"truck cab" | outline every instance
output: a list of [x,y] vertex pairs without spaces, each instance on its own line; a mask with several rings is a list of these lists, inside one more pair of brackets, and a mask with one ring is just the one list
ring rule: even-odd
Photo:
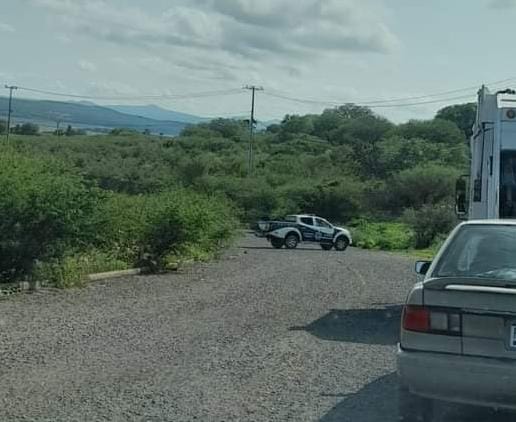
[[469,192],[467,192],[465,178],[460,179],[457,184],[457,213],[464,218],[476,219],[516,218],[516,92],[512,90],[507,90],[491,93],[484,85],[478,92],[477,114],[470,143],[471,163],[469,179]]

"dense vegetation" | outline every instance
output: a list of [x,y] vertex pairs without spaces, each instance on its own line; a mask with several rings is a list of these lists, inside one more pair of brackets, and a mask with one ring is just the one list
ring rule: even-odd
[[62,272],[89,262],[101,263],[106,267],[134,265],[146,261],[162,267],[182,254],[201,258],[213,253],[219,242],[228,239],[235,225],[235,213],[242,223],[251,223],[260,218],[280,217],[288,213],[310,212],[353,227],[359,246],[390,249],[423,248],[430,246],[455,223],[452,205],[455,179],[467,166],[466,122],[474,111],[469,104],[438,112],[439,118],[396,125],[362,107],[347,105],[316,115],[286,116],[280,124],[273,125],[255,137],[252,174],[248,174],[247,158],[248,132],[245,123],[221,119],[186,128],[177,138],[161,138],[120,130],[105,136],[12,136],[12,150],[1,156],[0,186],[4,194],[0,200],[2,233],[10,233],[0,241],[0,269],[5,279],[37,273],[55,279],[66,279]]

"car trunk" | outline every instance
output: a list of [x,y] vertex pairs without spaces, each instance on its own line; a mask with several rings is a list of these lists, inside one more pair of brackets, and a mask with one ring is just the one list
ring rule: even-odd
[[424,295],[423,300],[425,306],[457,310],[461,317],[461,325],[462,329],[461,340],[461,353],[465,355],[512,359],[516,359],[516,283],[510,283],[505,281],[476,278],[442,278],[429,280],[424,283]]

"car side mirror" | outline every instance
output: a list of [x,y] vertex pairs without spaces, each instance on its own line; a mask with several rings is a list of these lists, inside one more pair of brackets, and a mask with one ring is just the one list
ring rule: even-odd
[[422,275],[426,275],[426,274],[428,271],[432,262],[430,261],[417,261],[415,264],[415,272]]

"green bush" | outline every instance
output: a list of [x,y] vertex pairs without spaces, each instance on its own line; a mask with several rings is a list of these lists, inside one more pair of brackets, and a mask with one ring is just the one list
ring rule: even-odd
[[86,282],[86,278],[88,274],[125,269],[129,267],[127,263],[117,259],[107,253],[96,250],[90,250],[90,251],[68,255],[66,254],[62,257],[58,259],[54,259],[47,262],[41,262],[37,264],[33,271],[32,278],[39,281],[49,283],[57,287],[62,288],[81,286]]
[[111,252],[118,259],[138,265],[150,260],[156,265],[162,266],[167,256],[197,255],[212,254],[225,242],[233,236],[238,225],[233,208],[224,198],[195,193],[191,191],[178,189],[173,191],[150,195],[131,196],[120,194],[112,194],[98,211],[98,223],[101,228],[97,241],[98,248]]
[[157,208],[151,213],[149,229],[144,240],[150,254],[160,263],[169,254],[183,254],[188,251],[197,248],[199,252],[211,253],[216,251],[224,241],[229,240],[235,233],[238,224],[228,203],[219,197],[208,197],[183,190],[167,192],[156,196],[154,203]]
[[403,219],[406,224],[411,227],[415,234],[415,248],[426,248],[431,246],[441,236],[447,235],[450,231],[457,223],[457,219],[452,206],[444,203],[434,205],[428,204],[417,210],[413,209],[407,209],[404,214]]
[[352,231],[353,241],[356,246],[366,249],[399,250],[403,250],[410,249],[414,244],[414,233],[406,224],[394,222],[372,222],[365,220],[355,220],[352,224]]
[[93,218],[94,212],[102,198],[97,189],[87,187],[81,177],[68,170],[62,163],[55,160],[43,158],[33,158],[10,151],[5,151],[0,154],[0,234],[0,279],[15,279],[29,275],[37,261],[60,258],[66,250],[82,248],[91,243],[95,232]]
[[386,208],[392,210],[400,211],[406,208],[411,208],[418,209],[423,206],[429,204],[434,204],[448,201],[452,203],[455,190],[455,182],[460,171],[454,168],[437,165],[426,165],[424,166],[418,166],[400,172],[390,179],[385,186]]

